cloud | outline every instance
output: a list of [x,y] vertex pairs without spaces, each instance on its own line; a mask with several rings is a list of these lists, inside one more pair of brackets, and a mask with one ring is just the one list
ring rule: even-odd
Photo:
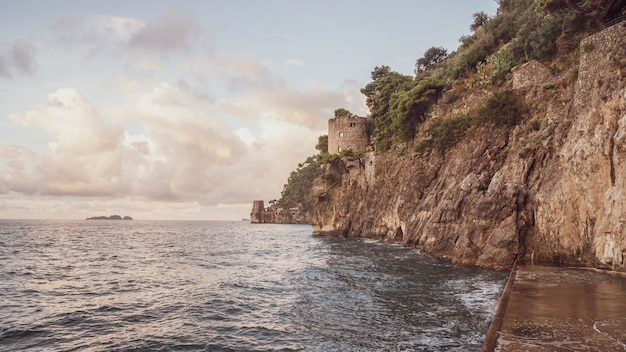
[[148,23],[132,34],[128,41],[128,48],[143,50],[150,52],[163,53],[174,51],[188,52],[201,35],[201,31],[200,27],[193,18],[180,12],[173,8],[167,8],[163,14],[152,23]]
[[[272,91],[262,90],[256,91],[251,94],[251,99],[255,104],[275,113],[279,119],[283,119],[291,123],[304,126],[312,130],[321,130],[326,128],[328,118],[332,117],[334,109],[346,105],[347,100],[344,92],[331,90],[320,88],[305,90],[281,89]],[[355,113],[361,113],[362,109],[357,105],[350,104],[347,108]]]
[[250,121],[256,120],[264,113],[271,113],[278,119],[302,126],[315,131],[326,129],[328,118],[332,117],[334,110],[339,107],[347,108],[354,113],[364,116],[367,112],[363,97],[359,91],[359,87],[356,81],[346,81],[337,89],[329,89],[317,84],[310,88],[298,89],[291,88],[284,79],[261,62],[250,57],[217,56],[193,62],[185,65],[181,65],[179,71],[184,74],[193,74],[195,78],[202,82],[210,82],[214,85],[221,83],[224,88],[236,96],[220,99],[215,106],[215,112]]
[[140,20],[129,18],[115,16],[99,15],[95,21],[94,27],[97,32],[116,38],[122,42],[128,42],[135,35],[146,27],[146,23]]
[[[9,115],[10,119],[24,127],[45,130],[51,137],[45,152],[39,153],[17,146],[1,145],[0,156],[5,162],[1,169],[0,187],[3,191],[29,195],[98,198],[127,198],[182,203],[194,202],[206,206],[244,203],[252,198],[277,197],[290,172],[309,155],[313,154],[317,137],[324,132],[333,105],[347,101],[346,92],[335,92],[319,88],[299,91],[284,88],[273,92],[277,97],[257,91],[240,98],[239,103],[246,105],[256,118],[233,116],[226,119],[221,110],[222,104],[195,92],[184,84],[173,85],[162,81],[120,105],[97,108],[75,89],[63,88],[49,94],[47,106]],[[123,127],[130,123],[136,126],[131,129]]]
[[[50,27],[53,33],[60,44],[66,48],[83,47],[89,48],[88,57],[94,56],[107,48],[111,39],[107,37],[112,34],[101,30],[102,26],[102,19],[89,19],[85,18],[81,19],[72,17],[64,17],[55,21]],[[117,43],[116,39],[113,43]]]
[[2,194],[11,191],[23,194],[31,194],[36,193],[36,188],[33,188],[32,181],[32,165],[37,164],[37,158],[36,154],[26,148],[18,146],[4,145],[0,144],[0,160],[4,160],[4,165],[0,164],[0,189]]
[[30,42],[22,39],[17,39],[8,48],[3,51],[0,51],[0,77],[5,78],[13,78],[14,73],[27,74],[33,74],[37,71],[36,50]]
[[12,76],[10,72],[10,66],[9,62],[5,59],[3,55],[0,53],[0,77],[5,78],[11,78]]
[[202,37],[202,29],[193,18],[171,7],[165,9],[161,15],[152,22],[148,22],[133,18],[104,15],[81,18],[64,17],[57,20],[51,26],[52,31],[56,34],[58,40],[68,47],[89,47],[88,57],[104,51],[122,53],[129,56],[140,63],[147,64],[153,70],[154,62],[128,54],[127,51],[145,54],[153,54],[166,55],[172,53],[187,53]]
[[[21,173],[19,168],[11,167],[8,174],[13,186],[18,179],[24,184],[19,190],[12,186],[10,190],[18,192],[61,195],[76,194],[86,196],[114,194],[123,189],[118,167],[120,162],[128,160],[118,148],[123,136],[122,130],[118,127],[107,124],[89,102],[74,89],[59,89],[48,96],[48,104],[45,108],[32,110],[19,114],[10,114],[9,118],[26,127],[43,129],[56,138],[47,145],[47,154],[31,158],[28,174]],[[12,162],[20,160],[13,157]]]
[[[44,130],[49,137],[43,149],[0,144],[0,202],[20,195],[35,202],[38,197],[55,205],[40,211],[67,211],[53,199],[67,199],[69,204],[110,204],[105,212],[161,217],[167,204],[191,218],[202,218],[196,209],[204,208],[219,212],[245,209],[252,199],[277,198],[291,171],[307,157],[314,154],[318,136],[326,132],[327,121],[337,107],[344,107],[357,114],[366,110],[356,82],[347,81],[338,88],[331,89],[318,85],[297,89],[289,87],[285,79],[263,62],[252,57],[220,56],[215,55],[181,64],[169,71],[169,79],[131,75],[109,77],[101,87],[118,92],[120,100],[105,105],[93,103],[76,88],[61,88],[48,94],[47,103],[40,107],[9,115],[10,119],[21,126],[26,134],[31,129]],[[121,21],[113,27],[101,26],[107,36],[132,37],[136,28]],[[151,202],[163,207],[153,213],[131,208]],[[168,65],[157,58],[145,64]],[[71,29],[76,23],[68,21],[60,25]],[[132,213],[120,211],[116,206],[134,209]]]
[[249,56],[238,57],[234,56],[215,56],[213,57],[205,58],[188,63],[179,66],[179,71],[183,74],[193,75],[195,79],[202,82],[206,82],[218,80],[226,89],[232,92],[245,92],[253,90],[263,90],[286,86],[286,82],[283,78],[279,76],[265,65],[254,58]]
[[[43,129],[53,137],[43,155],[30,154],[27,161],[24,156],[26,151],[13,146],[3,146],[3,158],[7,160],[3,179],[4,187],[14,192],[48,195],[117,197],[127,196],[169,201],[191,200],[215,203],[220,201],[211,194],[229,176],[227,169],[247,154],[246,145],[226,124],[211,115],[210,101],[189,91],[162,82],[127,105],[107,110],[118,115],[116,124],[106,118],[74,89],[60,89],[48,95],[48,105],[43,108],[10,115],[10,119],[25,127]],[[141,122],[144,132],[126,131],[118,124],[125,121]]]
[[36,54],[36,51],[32,44],[25,40],[16,40],[13,44],[11,53],[12,55],[13,62],[16,68],[23,73],[34,73],[36,70],[36,62],[35,58]]

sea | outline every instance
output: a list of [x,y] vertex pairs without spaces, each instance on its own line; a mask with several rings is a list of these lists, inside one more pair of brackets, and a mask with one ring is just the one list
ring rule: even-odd
[[313,236],[309,225],[252,224],[245,221],[218,222],[214,221],[0,220],[0,351],[479,351],[509,272],[455,265],[446,260],[423,255],[417,250],[378,241]]

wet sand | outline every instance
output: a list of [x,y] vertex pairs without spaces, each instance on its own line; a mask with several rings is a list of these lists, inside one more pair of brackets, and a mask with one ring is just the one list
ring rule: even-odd
[[512,276],[513,282],[508,293],[505,290],[499,311],[494,318],[494,326],[483,347],[484,351],[626,351],[626,277],[583,269],[536,266],[521,266]]

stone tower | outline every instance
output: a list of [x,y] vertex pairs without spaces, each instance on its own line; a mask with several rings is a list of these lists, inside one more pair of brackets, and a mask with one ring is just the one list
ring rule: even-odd
[[253,203],[253,207],[250,216],[251,223],[262,223],[263,221],[263,215],[265,210],[264,205],[264,201],[262,200],[254,200]]
[[373,124],[370,119],[365,118],[354,115],[344,115],[329,119],[328,124],[328,153],[335,154],[347,149],[366,151],[370,144],[370,136]]

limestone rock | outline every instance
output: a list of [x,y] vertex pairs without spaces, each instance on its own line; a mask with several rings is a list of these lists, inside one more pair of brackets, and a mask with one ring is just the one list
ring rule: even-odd
[[[621,71],[626,65],[626,24],[621,22],[584,40],[581,46],[591,50],[581,50],[579,72],[575,85],[569,90],[560,91],[561,97],[547,96],[546,90],[536,84],[517,87],[529,104],[547,103],[546,126],[535,133],[532,139],[523,140],[521,128],[510,131],[489,127],[480,128],[471,140],[465,141],[444,156],[433,153],[427,156],[405,156],[400,162],[394,152],[376,154],[376,174],[367,187],[358,186],[359,181],[336,187],[318,202],[311,222],[316,233],[336,236],[378,238],[421,249],[422,253],[448,257],[457,262],[506,268],[516,261],[540,261],[568,265],[581,265],[626,271],[626,82]],[[537,79],[529,78],[524,82],[536,82],[552,78],[551,73],[542,71]]]

